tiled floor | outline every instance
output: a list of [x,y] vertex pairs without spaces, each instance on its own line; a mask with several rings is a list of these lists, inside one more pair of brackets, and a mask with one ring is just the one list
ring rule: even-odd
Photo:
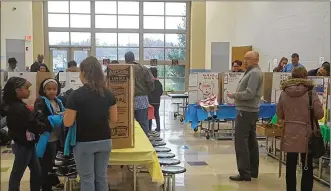
[[[278,162],[270,158],[266,158],[265,152],[265,148],[261,146],[260,161],[260,174],[258,179],[254,179],[250,182],[235,182],[229,181],[228,177],[237,173],[236,166],[236,161],[234,151],[233,141],[220,141],[212,139],[208,140],[198,132],[194,133],[190,128],[181,123],[177,120],[173,120],[173,109],[170,100],[166,100],[162,105],[161,110],[162,117],[161,122],[161,137],[166,141],[167,145],[181,162],[181,166],[183,166],[187,169],[187,173],[176,176],[176,191],[268,191],[286,191],[284,175],[278,179]],[[111,190],[124,190],[131,191],[132,174],[125,168],[122,170],[114,166],[109,173],[110,183],[116,187]],[[1,154],[1,190],[8,190],[8,180],[13,158],[12,153]],[[139,174],[138,179],[138,190],[150,191],[156,191],[160,189],[154,184],[152,184],[150,179],[147,174]],[[21,185],[21,190],[28,191],[29,172],[26,172]],[[315,182],[314,187],[314,191],[326,191],[330,189]],[[300,181],[298,177],[298,189]]]

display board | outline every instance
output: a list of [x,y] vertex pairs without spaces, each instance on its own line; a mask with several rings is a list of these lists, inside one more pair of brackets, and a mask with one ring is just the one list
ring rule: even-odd
[[228,98],[227,93],[235,93],[238,85],[240,81],[244,75],[244,73],[242,72],[232,72],[228,73],[224,73],[223,78],[223,87],[222,91],[223,97],[222,102],[225,104],[234,104],[234,99]]
[[83,86],[83,83],[81,81],[79,75],[81,74],[78,72],[67,72],[67,79],[68,87],[66,88],[75,90]]
[[201,100],[209,98],[216,95],[217,97],[219,90],[219,74],[217,73],[198,73],[198,100]]
[[190,74],[189,81],[189,103],[191,104],[196,103],[196,102],[216,95],[218,99],[219,95],[219,73],[211,73],[205,72],[203,73],[194,73]]
[[318,122],[325,124],[326,122],[327,111],[328,105],[328,94],[329,82],[329,78],[323,77],[308,76],[310,77],[307,77],[313,81],[314,81],[315,86],[314,89],[318,96],[320,100],[323,105],[324,113],[324,117]]
[[279,98],[282,91],[280,87],[281,83],[286,80],[291,76],[291,73],[286,73],[276,72],[274,73],[273,74],[272,80],[271,97],[271,102],[274,103],[278,103]]

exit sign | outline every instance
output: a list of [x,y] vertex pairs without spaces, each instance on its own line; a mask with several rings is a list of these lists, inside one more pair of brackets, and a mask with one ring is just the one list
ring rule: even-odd
[[32,36],[30,35],[26,36],[25,37],[25,41],[32,41]]

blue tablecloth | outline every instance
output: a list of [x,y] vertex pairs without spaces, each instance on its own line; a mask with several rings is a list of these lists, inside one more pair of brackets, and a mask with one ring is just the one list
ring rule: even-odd
[[[185,123],[187,123],[191,122],[191,128],[193,129],[197,128],[200,121],[203,121],[208,119],[208,112],[207,112],[198,105],[196,104],[190,104],[187,106],[185,118]],[[220,109],[216,111],[217,119],[222,120],[235,120],[237,113],[237,109],[236,111],[235,105],[220,105]],[[276,112],[276,104],[261,104],[259,112],[259,118],[264,118],[264,119],[268,118],[272,118]],[[210,112],[210,116],[214,116],[214,112]]]

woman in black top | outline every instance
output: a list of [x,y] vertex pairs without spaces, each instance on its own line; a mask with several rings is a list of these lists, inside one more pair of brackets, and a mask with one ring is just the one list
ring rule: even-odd
[[27,80],[19,77],[12,77],[7,82],[3,91],[3,100],[9,107],[6,113],[7,117],[7,125],[9,132],[9,136],[14,142],[12,147],[15,157],[9,181],[9,191],[16,191],[20,190],[20,182],[27,167],[30,169],[30,191],[40,191],[41,181],[40,182],[41,174],[41,169],[36,155],[35,144],[39,135],[43,133],[46,129],[45,125],[38,122],[22,100],[28,98],[30,94],[29,87],[32,85]]
[[109,160],[111,148],[111,135],[110,122],[115,123],[117,120],[117,107],[115,98],[111,92],[106,87],[105,77],[100,62],[94,57],[87,57],[80,65],[80,78],[84,86],[72,92],[69,97],[67,103],[63,121],[66,127],[71,127],[76,120],[77,128],[76,138],[77,142],[73,150],[76,164],[77,171],[80,177],[81,191],[108,191],[107,174],[107,168]]
[[[157,72],[157,68],[153,67],[149,69],[154,77],[154,83],[155,87],[153,91],[148,95],[149,101],[149,102],[154,108],[154,115],[156,123],[157,128],[154,130],[159,132],[160,130],[160,117],[159,112],[161,97],[163,93],[163,87],[161,83],[157,77],[158,77]],[[152,120],[149,120],[149,129],[151,132],[152,128]]]

